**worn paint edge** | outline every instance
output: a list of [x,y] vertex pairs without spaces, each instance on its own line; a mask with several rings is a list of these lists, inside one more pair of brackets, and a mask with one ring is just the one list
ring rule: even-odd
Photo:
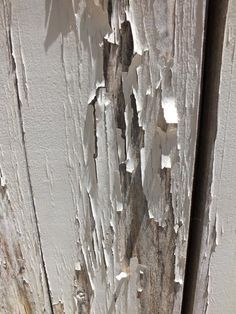
[[[208,224],[208,220],[211,201],[211,189],[213,173],[214,153],[215,142],[217,131],[217,115],[222,57],[226,16],[228,4],[228,0],[209,0],[207,3],[206,13],[202,68],[201,89],[197,140],[193,186],[190,223],[189,228],[189,236],[186,265],[184,287],[182,306],[182,314],[194,313],[195,296],[201,258],[202,243],[204,232],[204,228]],[[209,260],[216,243],[216,239],[213,234],[211,249],[209,253]],[[205,292],[207,296],[208,278],[209,274],[207,272],[205,280],[206,288]],[[207,298],[205,301],[205,312],[207,308]]]

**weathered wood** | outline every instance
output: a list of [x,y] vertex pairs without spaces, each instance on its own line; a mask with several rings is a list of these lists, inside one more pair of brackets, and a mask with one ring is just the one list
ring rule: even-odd
[[[209,116],[209,127],[216,127],[211,147],[212,151],[209,157],[209,166],[206,170],[209,188],[205,190],[205,203],[200,201],[201,206],[204,206],[204,214],[201,221],[202,225],[202,236],[198,268],[196,271],[196,284],[194,294],[194,300],[191,313],[225,313],[234,314],[236,309],[235,288],[236,275],[235,234],[236,215],[235,208],[235,193],[236,163],[235,156],[236,148],[235,144],[236,132],[236,111],[235,107],[236,95],[236,57],[235,53],[236,37],[236,2],[233,0],[228,1],[218,1],[218,10],[215,22],[216,28],[212,29],[214,36],[212,40],[216,43],[214,53],[216,52],[220,58],[213,57],[214,61],[208,69],[210,78],[207,91],[210,96],[207,103],[213,110]],[[226,24],[224,22],[226,14]],[[212,3],[213,7],[217,4]]]
[[31,188],[31,184],[28,172],[27,158],[25,149],[24,134],[20,111],[21,104],[18,96],[18,83],[15,71],[15,61],[12,52],[12,37],[10,6],[8,2],[0,1],[0,123],[1,127],[0,136],[0,313],[50,313],[49,299],[45,277],[44,269],[37,229]]
[[[205,1],[143,0],[138,1],[60,0],[43,1],[11,0],[11,26],[12,55],[16,64],[16,78],[20,104],[19,111],[24,129],[24,143],[27,154],[27,163],[38,222],[41,242],[54,313],[130,313],[179,313],[181,306],[189,222],[200,90],[202,45],[205,8]],[[1,81],[5,79],[5,72],[0,72]],[[4,0],[3,7],[7,6],[9,2]],[[13,85],[9,91],[16,91]],[[14,139],[9,133],[9,141]]]

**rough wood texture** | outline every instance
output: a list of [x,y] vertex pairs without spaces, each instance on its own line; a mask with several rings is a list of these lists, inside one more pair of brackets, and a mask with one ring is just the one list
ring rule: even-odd
[[28,171],[27,157],[25,149],[24,134],[20,111],[22,106],[19,101],[17,76],[15,70],[15,62],[12,52],[12,36],[10,8],[9,4],[1,0],[0,5],[0,116],[0,123],[1,127],[0,138],[0,313],[50,313],[49,299],[38,235],[32,196],[31,184]]
[[[205,210],[204,216],[202,222],[203,231],[200,252],[200,258],[197,273],[195,292],[193,307],[193,313],[227,313],[231,314],[235,313],[236,305],[236,301],[235,296],[236,292],[235,285],[236,278],[235,231],[236,218],[235,211],[235,190],[236,166],[235,157],[236,147],[235,143],[236,131],[235,120],[236,122],[236,111],[235,107],[236,95],[236,56],[235,52],[236,38],[236,1],[230,0],[229,1],[227,10],[227,1],[221,1],[216,22],[220,29],[214,31],[216,35],[215,39],[218,44],[218,49],[213,50],[221,54],[218,63],[213,63],[209,72],[212,72],[211,76],[212,80],[210,84],[213,88],[209,92],[212,96],[209,100],[208,104],[212,103],[215,113],[217,113],[217,130],[211,157],[212,165],[208,174],[211,178],[210,182],[204,210]],[[218,78],[219,71],[219,83],[214,92],[214,87]],[[226,25],[222,24],[226,12]],[[211,116],[210,123],[215,119]],[[223,44],[223,49],[219,46]]]
[[[14,97],[0,100],[11,110],[16,107],[14,116],[9,118],[10,122],[15,121],[23,134],[18,135],[23,157],[16,156],[16,162],[23,159],[20,169],[25,172],[25,183],[17,184],[11,176],[16,175],[17,169],[7,172],[1,163],[6,180],[31,197],[28,201],[25,196],[20,202],[29,206],[26,215],[33,212],[33,204],[37,215],[42,249],[54,313],[169,313],[179,313],[181,306],[188,232],[200,89],[202,45],[205,5],[205,1],[117,0],[110,1],[88,0],[48,0],[44,1],[14,0],[10,1],[4,0],[1,4],[10,28],[11,43],[4,41],[2,45],[11,52],[6,56],[14,60],[16,71],[7,90]],[[30,238],[24,241],[30,252],[28,256],[23,255],[27,264],[35,265],[26,259],[39,257],[37,268],[40,263],[40,254],[33,251],[30,239],[37,239],[36,220],[26,217],[23,222],[19,215],[13,220],[4,220],[2,234],[7,223],[14,229],[13,221],[23,225],[27,222],[23,237],[30,233]],[[44,295],[40,290],[36,296],[33,292],[29,307],[36,303],[38,313]],[[4,60],[0,65],[6,68],[0,72],[1,83],[6,80],[10,61]],[[6,141],[16,141],[16,135],[12,134],[11,126],[6,126]],[[29,275],[35,276],[35,280],[29,279],[29,284],[38,282],[37,272],[29,271]],[[1,25],[1,36],[5,35],[5,26]],[[9,243],[18,237],[13,235],[8,239]],[[33,286],[32,291],[37,291],[37,286]]]

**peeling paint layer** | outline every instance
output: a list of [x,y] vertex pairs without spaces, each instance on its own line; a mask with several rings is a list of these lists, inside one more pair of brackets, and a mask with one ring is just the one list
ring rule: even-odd
[[68,1],[34,1],[12,0],[11,31],[25,142],[33,194],[54,313],[79,313],[155,313],[157,309],[162,313],[178,313],[180,309],[184,276],[195,148],[200,86],[203,25],[205,5],[195,1],[121,1],[78,0]]

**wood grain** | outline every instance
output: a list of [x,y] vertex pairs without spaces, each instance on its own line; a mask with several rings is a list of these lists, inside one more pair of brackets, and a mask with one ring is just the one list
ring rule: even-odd
[[[54,313],[172,313],[179,313],[181,307],[188,235],[199,103],[205,11],[205,1],[143,0],[139,1],[61,0],[42,1],[12,0],[10,25],[12,42],[12,55],[15,59],[17,86],[21,105],[18,110],[22,120],[25,150],[27,154],[27,167],[30,179],[34,204],[38,221],[39,233]],[[5,80],[8,64],[6,70],[0,73],[1,81]],[[10,86],[10,93],[14,92],[15,86]],[[8,1],[4,1],[2,6],[10,5]],[[8,141],[15,137],[10,133]],[[19,184],[19,188],[27,189]]]

